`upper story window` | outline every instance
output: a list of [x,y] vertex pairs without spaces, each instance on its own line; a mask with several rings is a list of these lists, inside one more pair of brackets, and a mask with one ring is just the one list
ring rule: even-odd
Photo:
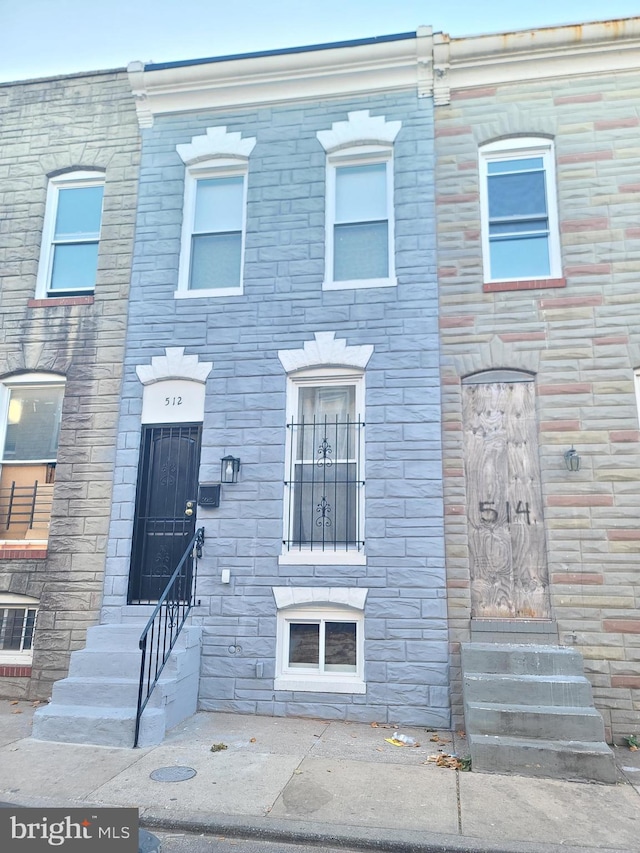
[[561,277],[561,266],[553,142],[545,138],[511,138],[482,146],[480,150],[480,193],[485,281],[497,281],[553,279]]
[[206,291],[219,295],[225,295],[242,292],[242,277],[246,199],[246,174],[219,170],[189,170],[186,179],[183,240],[181,263],[180,289],[191,293]]
[[326,263],[324,289],[335,289],[388,286],[395,285],[393,149],[394,140],[401,126],[401,122],[388,122],[382,117],[371,117],[368,110],[349,113],[349,121],[333,123],[331,131],[321,131],[316,135],[327,152],[326,242]]
[[208,128],[205,135],[192,138],[190,143],[177,146],[177,150],[186,166],[182,237],[177,297],[239,295],[243,290],[243,277],[247,192],[248,158],[256,142],[255,138],[242,138],[240,133],[228,133],[225,127]]
[[89,294],[94,291],[96,282],[104,187],[104,175],[98,172],[78,171],[52,178],[49,183],[44,221],[41,253],[36,291],[39,297]]
[[46,540],[48,536],[65,381],[58,376],[36,373],[4,380],[0,385],[0,411],[2,418],[0,422],[0,521],[2,531],[0,538],[6,540]]

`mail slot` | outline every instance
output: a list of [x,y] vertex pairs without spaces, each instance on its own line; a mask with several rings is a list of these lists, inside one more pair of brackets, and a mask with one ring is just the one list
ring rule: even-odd
[[212,508],[217,508],[220,504],[220,483],[204,483],[199,485],[198,494],[198,505],[203,507]]

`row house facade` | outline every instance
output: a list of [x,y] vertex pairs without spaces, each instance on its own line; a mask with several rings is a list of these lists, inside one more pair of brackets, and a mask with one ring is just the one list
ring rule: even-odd
[[452,644],[452,701],[455,721],[462,722],[460,645],[470,641],[555,642],[579,650],[609,737],[621,740],[640,724],[640,607],[639,562],[640,460],[638,418],[640,359],[640,268],[638,116],[640,19],[623,20],[464,39],[435,36],[437,197],[440,341],[442,365],[445,514],[449,621]]
[[83,645],[87,626],[99,619],[108,526],[136,200],[139,139],[135,110],[126,75],[122,70],[0,85],[0,454],[0,697],[48,698],[53,683],[67,673],[70,650]]

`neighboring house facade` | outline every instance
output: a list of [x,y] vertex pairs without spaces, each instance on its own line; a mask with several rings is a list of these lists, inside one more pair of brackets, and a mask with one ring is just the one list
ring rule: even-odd
[[136,200],[139,139],[135,110],[124,71],[69,76],[0,85],[0,508],[0,697],[47,698],[53,682],[67,674],[69,651],[84,644],[86,627],[99,618],[107,538]]
[[[206,538],[192,621],[203,627],[199,706],[204,709],[449,726],[448,641],[446,621],[433,171],[433,108],[430,70],[431,30],[410,34],[252,56],[129,67],[143,138],[139,197],[113,506],[102,621],[113,624],[148,615],[196,527],[204,526]],[[222,478],[220,508],[210,505]]]
[[619,738],[637,730],[640,719],[640,586],[638,582],[640,489],[638,406],[640,387],[640,311],[637,286],[640,267],[638,114],[640,18],[463,39],[434,36],[438,238],[443,400],[445,519],[454,721],[461,722],[459,643],[470,640],[548,640],[579,649],[609,736]]

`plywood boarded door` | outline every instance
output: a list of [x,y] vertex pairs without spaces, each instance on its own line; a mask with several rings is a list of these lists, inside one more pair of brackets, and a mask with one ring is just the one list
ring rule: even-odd
[[463,380],[463,423],[468,515],[468,530],[471,582],[472,616],[476,618],[549,618],[548,576],[538,449],[534,382],[530,375],[513,371],[491,371]]

